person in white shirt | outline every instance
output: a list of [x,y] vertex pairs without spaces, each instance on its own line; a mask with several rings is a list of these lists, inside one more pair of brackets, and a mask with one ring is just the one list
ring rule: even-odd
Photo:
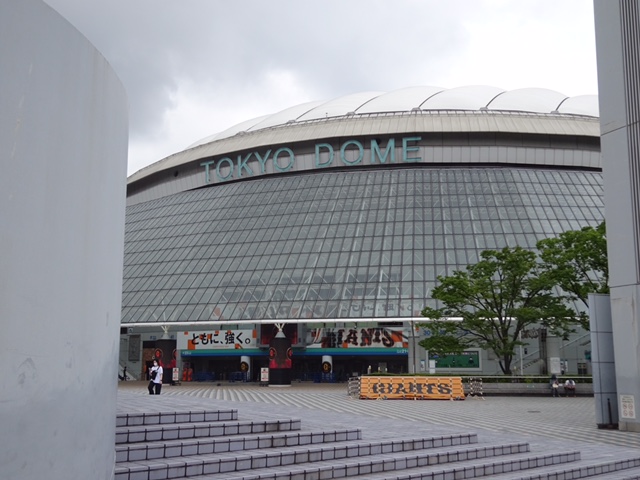
[[575,391],[576,387],[575,385],[575,381],[571,379],[567,379],[564,384],[564,389],[566,397],[573,396],[575,397]]
[[153,360],[153,365],[149,371],[150,381],[148,387],[149,394],[152,395],[155,393],[155,395],[160,395],[162,386],[163,367],[159,365],[157,358]]

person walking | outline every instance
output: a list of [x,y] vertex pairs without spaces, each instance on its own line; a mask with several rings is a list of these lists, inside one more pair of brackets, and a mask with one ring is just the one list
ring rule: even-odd
[[162,386],[163,367],[159,365],[157,358],[153,360],[153,365],[149,371],[150,381],[148,386],[148,390],[150,395],[160,395]]
[[559,398],[559,391],[560,385],[557,378],[555,374],[553,374],[550,381],[551,392],[553,397]]

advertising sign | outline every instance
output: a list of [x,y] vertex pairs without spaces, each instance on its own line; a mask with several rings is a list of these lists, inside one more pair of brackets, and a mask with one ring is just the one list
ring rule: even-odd
[[478,368],[480,367],[479,360],[479,351],[475,350],[467,350],[469,351],[464,351],[459,354],[433,355],[430,355],[430,360],[435,362],[434,368],[449,369],[461,369]]
[[360,378],[360,399],[432,399],[453,400],[451,399],[463,400],[465,396],[461,377],[416,377],[406,376],[390,377],[386,376],[380,377],[364,376]]
[[201,330],[193,331],[186,331],[181,335],[177,335],[178,349],[183,350],[200,350],[223,349],[234,349],[257,348],[257,330],[246,329],[244,330],[221,330],[205,331]]
[[334,348],[354,349],[359,348],[408,348],[408,342],[405,330],[401,328],[396,329],[390,328],[375,328],[317,328],[309,330],[307,334],[307,349]]

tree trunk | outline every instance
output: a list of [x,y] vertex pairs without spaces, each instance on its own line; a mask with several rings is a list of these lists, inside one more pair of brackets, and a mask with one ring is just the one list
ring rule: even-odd
[[511,375],[512,373],[511,368],[511,364],[513,359],[513,355],[504,355],[503,358],[499,362],[500,367],[504,375]]

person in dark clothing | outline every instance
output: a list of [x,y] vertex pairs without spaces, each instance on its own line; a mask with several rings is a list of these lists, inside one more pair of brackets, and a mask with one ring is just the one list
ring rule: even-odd
[[550,383],[551,393],[553,397],[559,397],[559,391],[560,385],[558,380],[555,374],[552,374],[550,381]]

